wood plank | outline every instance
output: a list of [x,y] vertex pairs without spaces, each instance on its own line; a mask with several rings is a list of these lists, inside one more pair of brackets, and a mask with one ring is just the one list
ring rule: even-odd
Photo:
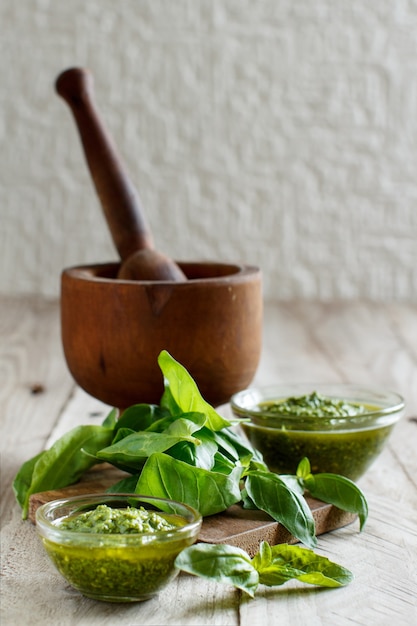
[[[30,623],[35,626],[57,622],[62,626],[127,626],[132,624],[202,626],[276,626],[300,626],[307,623],[313,626],[388,624],[407,626],[417,621],[417,586],[415,564],[417,551],[415,423],[407,419],[416,414],[417,372],[416,347],[417,307],[411,304],[333,303],[282,303],[266,306],[264,349],[256,381],[260,384],[317,380],[325,382],[359,380],[398,386],[410,400],[407,417],[395,430],[388,446],[360,483],[369,501],[369,517],[364,532],[359,533],[356,523],[320,535],[317,552],[351,569],[356,579],[347,587],[335,590],[322,590],[291,582],[278,588],[260,587],[254,600],[228,586],[181,575],[156,598],[137,605],[110,605],[89,600],[69,588],[47,559],[33,525],[22,521],[10,487],[10,479],[21,462],[42,449],[73,425],[102,419],[100,407],[72,384],[61,354],[57,305],[31,298],[3,299],[0,320],[0,404],[2,467],[2,587],[1,626]],[[32,394],[27,382],[46,383],[44,393]]]
[[44,448],[54,425],[58,420],[62,409],[68,401],[74,388],[74,383],[67,369],[60,342],[59,309],[58,302],[29,297],[13,298],[1,297],[0,336],[0,409],[1,431],[0,445],[1,473],[0,497],[1,507],[1,523],[4,524],[10,518],[14,503],[14,497],[10,485],[21,464]]
[[289,383],[340,382],[341,378],[332,358],[328,357],[314,335],[309,319],[309,311],[318,309],[316,303],[307,303],[300,307],[294,302],[285,302],[278,305],[270,304],[265,305],[264,320],[264,338],[260,364],[253,385],[259,384],[265,386],[270,384]]
[[417,364],[417,305],[414,303],[401,303],[394,302],[384,306],[385,313],[392,325],[393,330],[399,339],[405,351],[409,353],[415,364]]

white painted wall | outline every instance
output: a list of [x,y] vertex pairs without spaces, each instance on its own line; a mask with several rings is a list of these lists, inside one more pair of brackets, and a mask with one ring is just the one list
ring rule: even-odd
[[216,259],[257,264],[263,269],[265,298],[356,298],[417,300],[417,2],[413,0],[111,0],[0,0],[1,50],[0,105],[1,166],[0,171],[0,293],[58,295],[60,271],[68,265],[113,260],[117,257],[85,164],[76,130],[67,105],[54,93],[53,82],[62,70],[74,64],[89,67],[95,76],[97,100],[140,193],[154,233],[157,248],[178,259]]

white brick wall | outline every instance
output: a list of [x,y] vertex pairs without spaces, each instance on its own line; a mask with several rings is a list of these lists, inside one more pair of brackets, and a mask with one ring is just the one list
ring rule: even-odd
[[157,248],[178,259],[216,259],[257,264],[263,269],[265,298],[356,298],[417,300],[417,2],[413,0],[181,0],[18,0],[0,0],[1,45],[0,130],[2,153],[0,176],[0,292],[58,295],[60,270],[69,265],[112,260],[117,257],[85,164],[76,130],[67,105],[54,93],[53,82],[60,71],[72,65],[88,66],[95,75],[97,100],[140,193],[154,233]]

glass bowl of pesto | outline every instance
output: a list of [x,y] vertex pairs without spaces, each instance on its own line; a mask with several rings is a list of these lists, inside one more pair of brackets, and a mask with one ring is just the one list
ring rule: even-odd
[[183,549],[196,541],[202,522],[201,514],[187,505],[170,500],[130,494],[95,494],[52,501],[41,506],[36,513],[36,526],[47,553],[60,573],[70,585],[87,597],[108,602],[132,602],[145,600],[155,595],[179,573],[174,564],[175,558]]
[[250,388],[233,395],[231,399],[231,408],[234,415],[239,418],[241,428],[255,449],[259,451],[270,470],[280,474],[294,474],[301,459],[307,457],[310,461],[312,473],[336,473],[354,480],[359,479],[381,452],[395,424],[404,412],[404,400],[399,394],[386,390],[351,384],[301,384],[278,385],[261,388]]

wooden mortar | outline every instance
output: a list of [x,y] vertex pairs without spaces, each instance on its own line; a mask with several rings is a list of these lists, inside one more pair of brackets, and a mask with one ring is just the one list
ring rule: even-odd
[[163,390],[163,377],[156,360],[160,352],[164,348],[191,373],[205,399],[215,406],[228,402],[232,394],[248,386],[252,381],[260,359],[263,310],[261,276],[260,270],[252,266],[204,262],[178,263],[188,280],[184,282],[136,281],[116,279],[120,264],[112,263],[67,268],[63,271],[61,285],[61,322],[64,353],[70,371],[75,380],[87,393],[109,405],[123,409],[135,403],[159,403]]

